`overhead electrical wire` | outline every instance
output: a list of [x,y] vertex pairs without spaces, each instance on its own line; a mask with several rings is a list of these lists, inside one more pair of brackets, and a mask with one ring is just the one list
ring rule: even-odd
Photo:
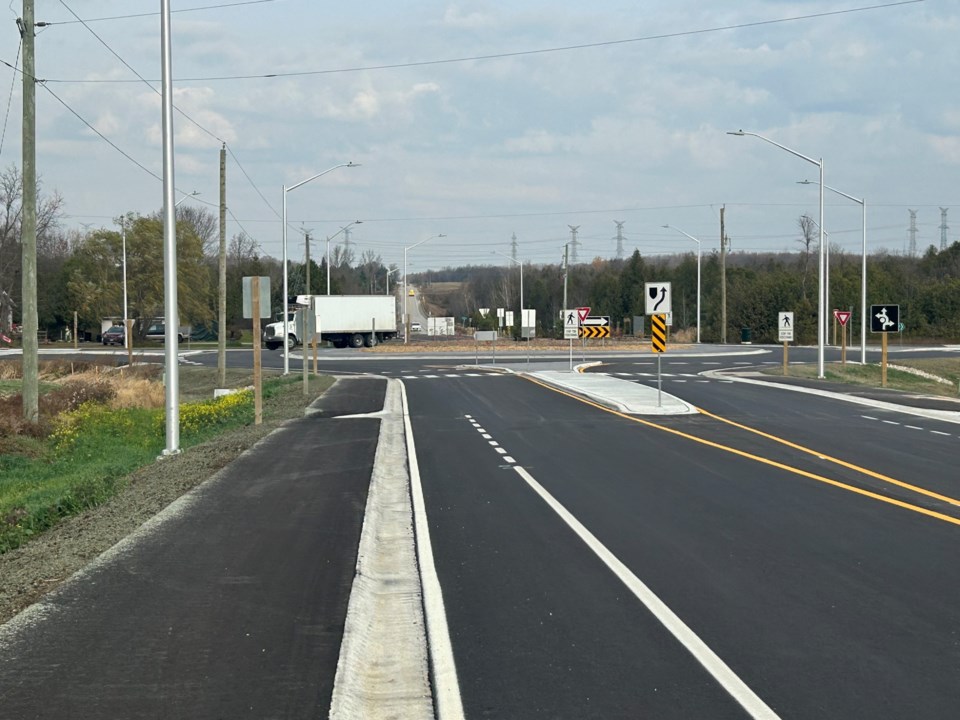
[[[277,0],[244,0],[244,1],[197,7],[192,8],[172,9],[170,14],[184,13],[216,9],[221,9],[239,6],[259,4],[274,2]],[[159,16],[160,12],[153,12],[149,13],[143,13],[94,18],[89,18],[84,22],[98,22]],[[46,22],[41,25],[45,26],[50,26],[72,24],[85,21],[77,20],[70,21],[58,21]]]
[[[280,72],[226,76],[202,76],[177,78],[177,82],[203,82],[285,78],[389,70],[417,67],[432,66],[558,53],[692,36],[774,25],[848,14],[872,11],[925,2],[925,0],[900,0],[895,2],[801,15],[683,31],[670,32],[623,39],[528,50],[513,51],[440,59],[329,69]],[[133,80],[106,80],[62,79],[50,79],[49,82],[87,84],[129,83]]]

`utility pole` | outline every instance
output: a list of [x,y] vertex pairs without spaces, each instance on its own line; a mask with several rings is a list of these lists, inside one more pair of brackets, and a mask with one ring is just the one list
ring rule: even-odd
[[720,259],[721,281],[721,325],[720,340],[723,345],[727,342],[727,300],[726,273],[725,269],[727,242],[725,230],[725,204],[720,211]]
[[350,234],[351,231],[349,225],[343,229],[344,237],[344,258],[349,258],[350,246],[351,245]]
[[37,249],[37,185],[36,172],[35,23],[34,0],[23,0],[23,17],[18,22],[22,36],[23,54],[22,180],[22,217],[21,232],[22,254],[22,393],[23,417],[28,423],[37,424],[39,419],[37,277],[36,253]]
[[309,232],[305,232],[305,294],[310,295],[312,294],[311,285],[310,240]]
[[226,384],[226,337],[227,333],[226,322],[226,213],[226,154],[225,143],[223,143],[220,152],[220,196],[219,219],[219,285],[218,308],[218,353],[217,357],[218,379],[218,384],[222,389]]
[[623,235],[623,228],[626,221],[614,221],[617,227],[617,234],[616,238],[617,242],[616,259],[621,260],[624,258]]
[[517,262],[518,243],[516,233],[514,232],[511,238],[511,257],[514,262]]
[[576,263],[577,261],[577,250],[579,243],[577,239],[577,234],[580,226],[567,225],[570,229],[572,238],[570,244],[573,248],[573,262]]

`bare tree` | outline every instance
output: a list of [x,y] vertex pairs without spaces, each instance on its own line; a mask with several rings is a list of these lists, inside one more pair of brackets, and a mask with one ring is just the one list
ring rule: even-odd
[[807,284],[809,276],[809,269],[811,253],[812,248],[818,246],[819,235],[815,221],[808,214],[802,214],[798,220],[798,225],[801,231],[801,237],[797,240],[802,246],[800,257],[801,283],[801,288],[805,298],[807,294]]
[[[0,329],[9,330],[8,318],[12,317],[12,307],[19,307],[21,291],[21,270],[22,174],[16,166],[11,166],[0,173]],[[55,193],[48,197],[38,197],[37,216],[37,233],[38,255],[48,242],[48,237],[56,227],[63,202],[59,194]]]

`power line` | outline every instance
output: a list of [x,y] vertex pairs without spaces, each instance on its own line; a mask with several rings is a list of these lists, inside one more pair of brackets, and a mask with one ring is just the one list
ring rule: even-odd
[[[0,154],[2,154],[2,149],[4,144],[9,114],[12,103],[12,99],[14,88],[16,84],[17,74],[17,69],[15,66],[9,94],[8,97],[8,103],[4,119],[2,134],[0,134]],[[17,53],[17,58],[15,62],[18,66],[22,44],[22,38],[21,38]]]
[[[272,212],[279,217],[281,216],[268,201],[247,172],[227,142],[212,131],[206,128],[180,108],[174,104],[174,109],[183,117],[200,130],[222,145],[227,147],[230,154],[246,179]],[[60,0],[61,5],[81,24],[118,60],[158,96],[162,94],[121,56],[81,18],[66,4],[65,0]],[[206,203],[211,206],[216,207],[214,203]],[[272,0],[259,0],[263,1],[274,1]]]
[[[872,11],[925,2],[925,0],[902,0],[896,2],[788,17],[691,30],[666,33],[623,39],[537,49],[441,59],[319,70],[310,70],[229,76],[214,76],[177,78],[177,82],[205,82],[284,78],[362,72],[455,64],[478,61],[540,55],[669,39],[795,22],[854,13]],[[67,83],[102,84],[128,83],[132,80],[53,79],[48,82]]]
[[[276,0],[245,0],[245,1],[198,7],[175,10],[171,10],[171,14],[193,12],[205,10],[228,8],[239,6],[259,4],[270,2],[274,2]],[[159,16],[160,13],[154,12],[152,13],[144,13],[86,19],[86,22],[96,22]],[[84,22],[79,20],[71,21],[57,21],[41,23],[42,26],[48,26],[74,24],[78,22]]]

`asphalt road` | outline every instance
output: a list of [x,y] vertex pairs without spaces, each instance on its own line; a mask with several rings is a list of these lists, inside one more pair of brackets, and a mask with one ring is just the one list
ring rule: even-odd
[[[700,415],[659,418],[622,416],[518,377],[455,368],[473,358],[371,356],[333,350],[323,355],[323,372],[399,376],[405,385],[430,531],[466,718],[741,718],[954,718],[960,701],[959,566],[955,559],[960,527],[960,481],[954,465],[960,445],[960,424],[700,374],[704,371],[780,362],[777,347],[702,349],[663,358],[664,388],[706,411]],[[165,668],[191,698],[199,697],[187,674],[209,671],[212,661],[169,656],[160,631],[171,618],[159,601],[146,603],[148,651],[126,646],[135,668]],[[65,598],[64,605],[91,614],[93,629],[108,638],[93,658],[115,669],[108,686],[122,697],[122,663],[111,659],[125,629],[133,634],[136,618],[112,627],[110,619],[130,610],[93,608],[102,598],[95,587],[88,596]],[[57,638],[76,648],[98,645],[67,622],[44,637],[47,653],[23,643],[13,657],[37,688],[55,687],[61,673],[48,661]],[[611,359],[600,369],[628,382],[653,383],[654,359],[645,354]],[[188,558],[174,532],[155,548],[154,566],[169,567],[171,558]],[[304,455],[322,447],[355,456],[321,432],[302,448]],[[287,703],[278,716],[293,717],[306,687],[294,687]],[[185,610],[225,632],[199,600]],[[796,348],[790,360],[814,361],[815,348]],[[229,363],[249,366],[250,352],[229,352]],[[279,566],[295,577],[306,553]],[[219,568],[199,566],[193,578],[221,576]],[[201,353],[186,360],[213,365],[216,353]],[[67,651],[65,663],[81,663],[83,651]],[[243,660],[239,670],[255,678],[258,667]],[[284,633],[281,607],[271,633]],[[535,361],[566,361],[562,353]],[[295,592],[319,591],[296,582]],[[316,672],[322,661],[302,659]]]
[[408,384],[410,408],[431,529],[467,717],[672,718],[750,716],[690,653],[514,468],[520,466],[681,619],[760,700],[783,718],[954,718],[960,697],[957,594],[960,586],[955,548],[960,527],[956,505],[894,484],[869,473],[959,496],[952,466],[960,439],[864,419],[840,405],[817,398],[786,400],[783,390],[755,391],[746,399],[741,387],[713,383],[717,411],[737,410],[736,417],[820,452],[812,455],[710,418],[694,416],[645,423],[607,412],[516,378],[457,378]]

